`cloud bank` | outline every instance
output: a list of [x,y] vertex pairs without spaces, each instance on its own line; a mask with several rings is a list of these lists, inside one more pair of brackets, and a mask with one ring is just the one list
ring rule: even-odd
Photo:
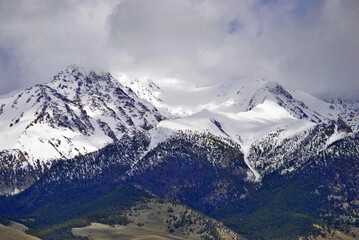
[[104,1],[66,0],[62,1],[28,0],[17,1],[3,0],[0,4],[0,94],[39,83],[50,81],[53,75],[68,65],[75,63],[97,70],[128,73],[134,76],[147,75],[157,78],[168,77],[179,78],[200,85],[210,84],[247,76],[259,76],[282,84],[289,89],[301,89],[317,96],[326,97],[359,98],[359,22],[359,2],[355,0],[212,0],[114,0]]

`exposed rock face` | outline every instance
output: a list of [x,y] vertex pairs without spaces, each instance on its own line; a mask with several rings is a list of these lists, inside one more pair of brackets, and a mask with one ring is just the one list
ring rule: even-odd
[[[3,171],[3,178],[13,182],[3,182],[0,193],[6,194],[16,189],[24,189],[38,177],[44,169],[51,165],[57,159],[64,160],[95,151],[127,135],[131,136],[135,132],[147,131],[157,125],[163,118],[156,108],[144,100],[137,97],[129,88],[125,87],[109,74],[97,74],[93,72],[87,72],[76,66],[71,66],[55,76],[53,82],[37,85],[7,99],[0,99],[0,125],[2,136],[0,140],[0,150],[15,149],[18,154],[7,155],[7,150],[1,156],[0,161],[6,172]],[[11,168],[6,168],[7,164],[11,164]],[[21,161],[21,169],[17,169],[20,165]]]
[[27,164],[27,156],[19,150],[4,150],[0,152],[0,188],[1,194],[7,195],[11,195],[16,194],[20,192],[37,181],[43,173],[45,171],[49,169],[51,165],[40,164],[42,163],[38,162],[34,165]]

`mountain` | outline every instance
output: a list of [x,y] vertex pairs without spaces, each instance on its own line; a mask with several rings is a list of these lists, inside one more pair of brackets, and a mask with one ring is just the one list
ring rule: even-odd
[[[125,135],[130,135],[138,131],[146,131],[154,127],[164,118],[152,105],[136,96],[130,89],[125,87],[109,74],[97,74],[93,72],[87,72],[77,66],[70,66],[56,76],[50,83],[37,85],[11,97],[0,100],[0,122],[1,136],[0,140],[1,172],[8,174],[1,176],[1,182],[14,183],[9,185],[10,190],[3,186],[0,192],[9,193],[25,188],[34,181],[39,173],[32,177],[23,176],[23,168],[27,172],[37,170],[41,172],[49,168],[54,161],[60,159],[64,160],[95,151],[119,139]],[[10,178],[10,182],[5,179]]]
[[[98,213],[96,205],[102,198],[129,186],[141,189],[141,194],[152,194],[164,200],[185,205],[224,223],[229,228],[250,239],[294,239],[324,235],[332,228],[354,235],[359,217],[358,174],[359,168],[358,119],[359,105],[358,101],[322,100],[300,91],[287,91],[281,85],[258,78],[247,78],[209,86],[200,87],[175,79],[160,80],[140,79],[129,79],[124,76],[114,78],[108,73],[99,75],[93,72],[88,72],[76,66],[71,66],[56,75],[51,83],[37,85],[11,97],[1,99],[0,123],[3,127],[1,161],[1,191],[6,195],[0,199],[0,215],[29,225],[40,236],[50,230],[77,220],[78,216],[85,216],[92,212],[92,222],[101,219],[115,219],[123,221],[122,217],[111,215],[111,207]],[[118,203],[122,211],[129,208],[122,195],[115,194],[111,201]],[[103,205],[114,206],[107,199]],[[139,193],[131,187],[131,192]]]
[[[338,100],[322,100],[301,91],[287,91],[279,84],[258,78],[248,78],[235,80],[220,84],[202,87],[195,86],[185,83],[179,83],[180,87],[168,87],[168,83],[162,83],[166,91],[149,79],[131,80],[122,77],[124,84],[133,88],[138,95],[152,103],[167,116],[167,120],[161,121],[158,126],[150,131],[152,135],[152,146],[164,141],[176,131],[190,131],[206,133],[210,133],[223,138],[228,138],[239,144],[241,150],[244,154],[245,160],[252,173],[251,179],[258,182],[262,176],[273,171],[278,170],[285,172],[292,171],[297,168],[332,143],[358,131],[359,117],[359,102],[354,100],[350,101]],[[171,98],[184,99],[188,98],[189,94],[194,96],[189,104],[181,101],[173,103]],[[301,155],[301,160],[297,162],[293,156]],[[175,97],[171,96],[174,90],[178,90]],[[308,151],[303,151],[304,146]]]

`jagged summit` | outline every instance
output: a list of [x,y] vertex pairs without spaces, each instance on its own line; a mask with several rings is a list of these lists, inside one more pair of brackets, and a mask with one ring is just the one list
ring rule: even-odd
[[89,70],[83,67],[73,64],[74,65],[70,65],[64,69],[54,76],[52,81],[46,84],[66,83],[70,83],[81,82],[85,83],[86,82],[92,83],[100,81],[107,84],[111,83],[114,84],[118,83],[117,79],[116,79],[108,72],[99,72],[99,73],[92,70]]
[[136,131],[145,131],[155,126],[163,118],[157,109],[147,102],[139,98],[128,88],[122,85],[107,72],[99,75],[92,71],[86,72],[76,65],[72,65],[55,76],[52,82],[45,84],[39,84],[9,98],[0,100],[0,123],[2,135],[0,141],[1,150],[8,149],[18,149],[37,159],[44,161],[58,158],[67,159],[96,150],[115,140],[119,139],[125,134],[130,134]]

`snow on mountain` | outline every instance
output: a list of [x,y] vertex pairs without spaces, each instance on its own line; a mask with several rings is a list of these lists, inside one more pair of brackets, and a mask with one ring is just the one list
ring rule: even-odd
[[235,113],[248,111],[267,100],[275,102],[296,118],[303,119],[318,123],[322,122],[337,121],[339,116],[353,128],[357,130],[359,121],[359,101],[330,100],[321,100],[302,91],[287,91],[281,85],[257,77],[238,79],[218,84],[206,86],[199,86],[177,79],[166,79],[154,80],[143,77],[144,78],[131,79],[123,74],[118,76],[118,79],[125,85],[129,87],[140,97],[148,101],[158,108],[161,112],[169,117],[175,118],[192,115],[206,109],[212,111]]
[[322,100],[316,97],[310,95],[302,91],[297,90],[290,92],[293,97],[298,100],[303,102],[308,108],[324,117],[335,121],[341,118],[351,127],[354,132],[359,130],[359,100],[347,100],[335,99],[337,100],[330,99],[326,100]]
[[[246,163],[251,171],[251,180],[259,181],[263,174],[276,170],[289,171],[296,163],[286,161],[299,149],[301,144],[308,147],[310,154],[315,154],[314,148],[322,149],[334,142],[351,134],[352,130],[358,131],[359,115],[359,104],[355,101],[330,100],[325,101],[300,91],[287,91],[279,84],[258,78],[244,78],[213,85],[200,87],[187,82],[172,78],[155,80],[147,78],[132,79],[123,74],[113,77],[108,73],[99,75],[91,71],[86,71],[76,66],[71,66],[56,75],[51,83],[40,84],[14,95],[0,98],[0,153],[10,149],[16,149],[28,160],[23,162],[34,166],[38,160],[43,163],[49,163],[51,159],[67,159],[95,151],[118,139],[125,135],[130,135],[138,131],[147,132],[151,140],[150,146],[144,154],[169,138],[179,131],[209,133],[236,142],[244,154]],[[307,144],[308,141],[316,142],[316,147]],[[309,155],[303,155],[303,159],[308,159]]]
[[127,134],[137,131],[146,131],[154,127],[162,118],[161,114],[150,104],[146,101],[137,97],[131,90],[121,84],[108,73],[99,75],[93,72],[88,72],[76,66],[71,66],[55,76],[51,83],[37,85],[11,97],[0,99],[0,127],[1,131],[0,150],[11,149],[19,149],[27,156],[30,164],[35,164],[35,160],[46,162],[52,159],[67,159],[97,150]]
[[[151,148],[155,147],[159,143],[164,141],[171,136],[174,132],[179,131],[207,132],[225,138],[229,138],[240,144],[241,150],[246,157],[248,155],[253,143],[268,136],[268,134],[275,132],[279,132],[281,138],[287,138],[295,135],[313,127],[315,123],[306,120],[294,118],[290,113],[276,103],[270,100],[265,100],[263,103],[259,104],[249,111],[234,113],[204,110],[193,115],[176,119],[167,120],[160,122],[158,126],[150,131],[152,137]],[[259,180],[260,176],[251,163],[245,161],[253,173],[255,180]]]
[[130,88],[141,98],[144,99],[152,104],[165,116],[171,118],[185,116],[192,114],[197,110],[198,106],[192,105],[188,106],[187,100],[195,101],[196,95],[191,93],[197,88],[189,83],[180,80],[174,79],[163,79],[155,83],[152,79],[145,77],[135,78],[133,79],[124,74],[116,74],[115,76],[121,83]]
[[[245,160],[252,173],[252,180],[259,181],[264,173],[280,169],[284,172],[297,167],[316,153],[338,140],[350,134],[351,128],[358,129],[358,112],[359,106],[358,102],[338,101],[325,101],[300,91],[287,91],[279,84],[258,78],[248,78],[235,80],[211,86],[200,87],[177,80],[172,79],[159,81],[155,83],[151,80],[143,78],[125,84],[130,87],[134,88],[136,93],[168,113],[172,113],[167,120],[160,122],[158,126],[150,131],[151,139],[150,149],[154,148],[160,143],[165,141],[178,131],[210,133],[225,139],[230,139],[238,143],[245,156]],[[307,146],[310,150],[303,158],[303,162],[291,162],[293,158],[285,158],[297,151],[301,144]],[[264,155],[259,157],[257,150],[264,152],[263,148],[271,157],[264,161]],[[309,137],[315,143],[316,147],[307,144]],[[278,149],[278,154],[273,153],[270,149]],[[330,132],[323,139],[323,131]],[[320,131],[316,126],[322,126]],[[329,130],[323,126],[329,126]]]

